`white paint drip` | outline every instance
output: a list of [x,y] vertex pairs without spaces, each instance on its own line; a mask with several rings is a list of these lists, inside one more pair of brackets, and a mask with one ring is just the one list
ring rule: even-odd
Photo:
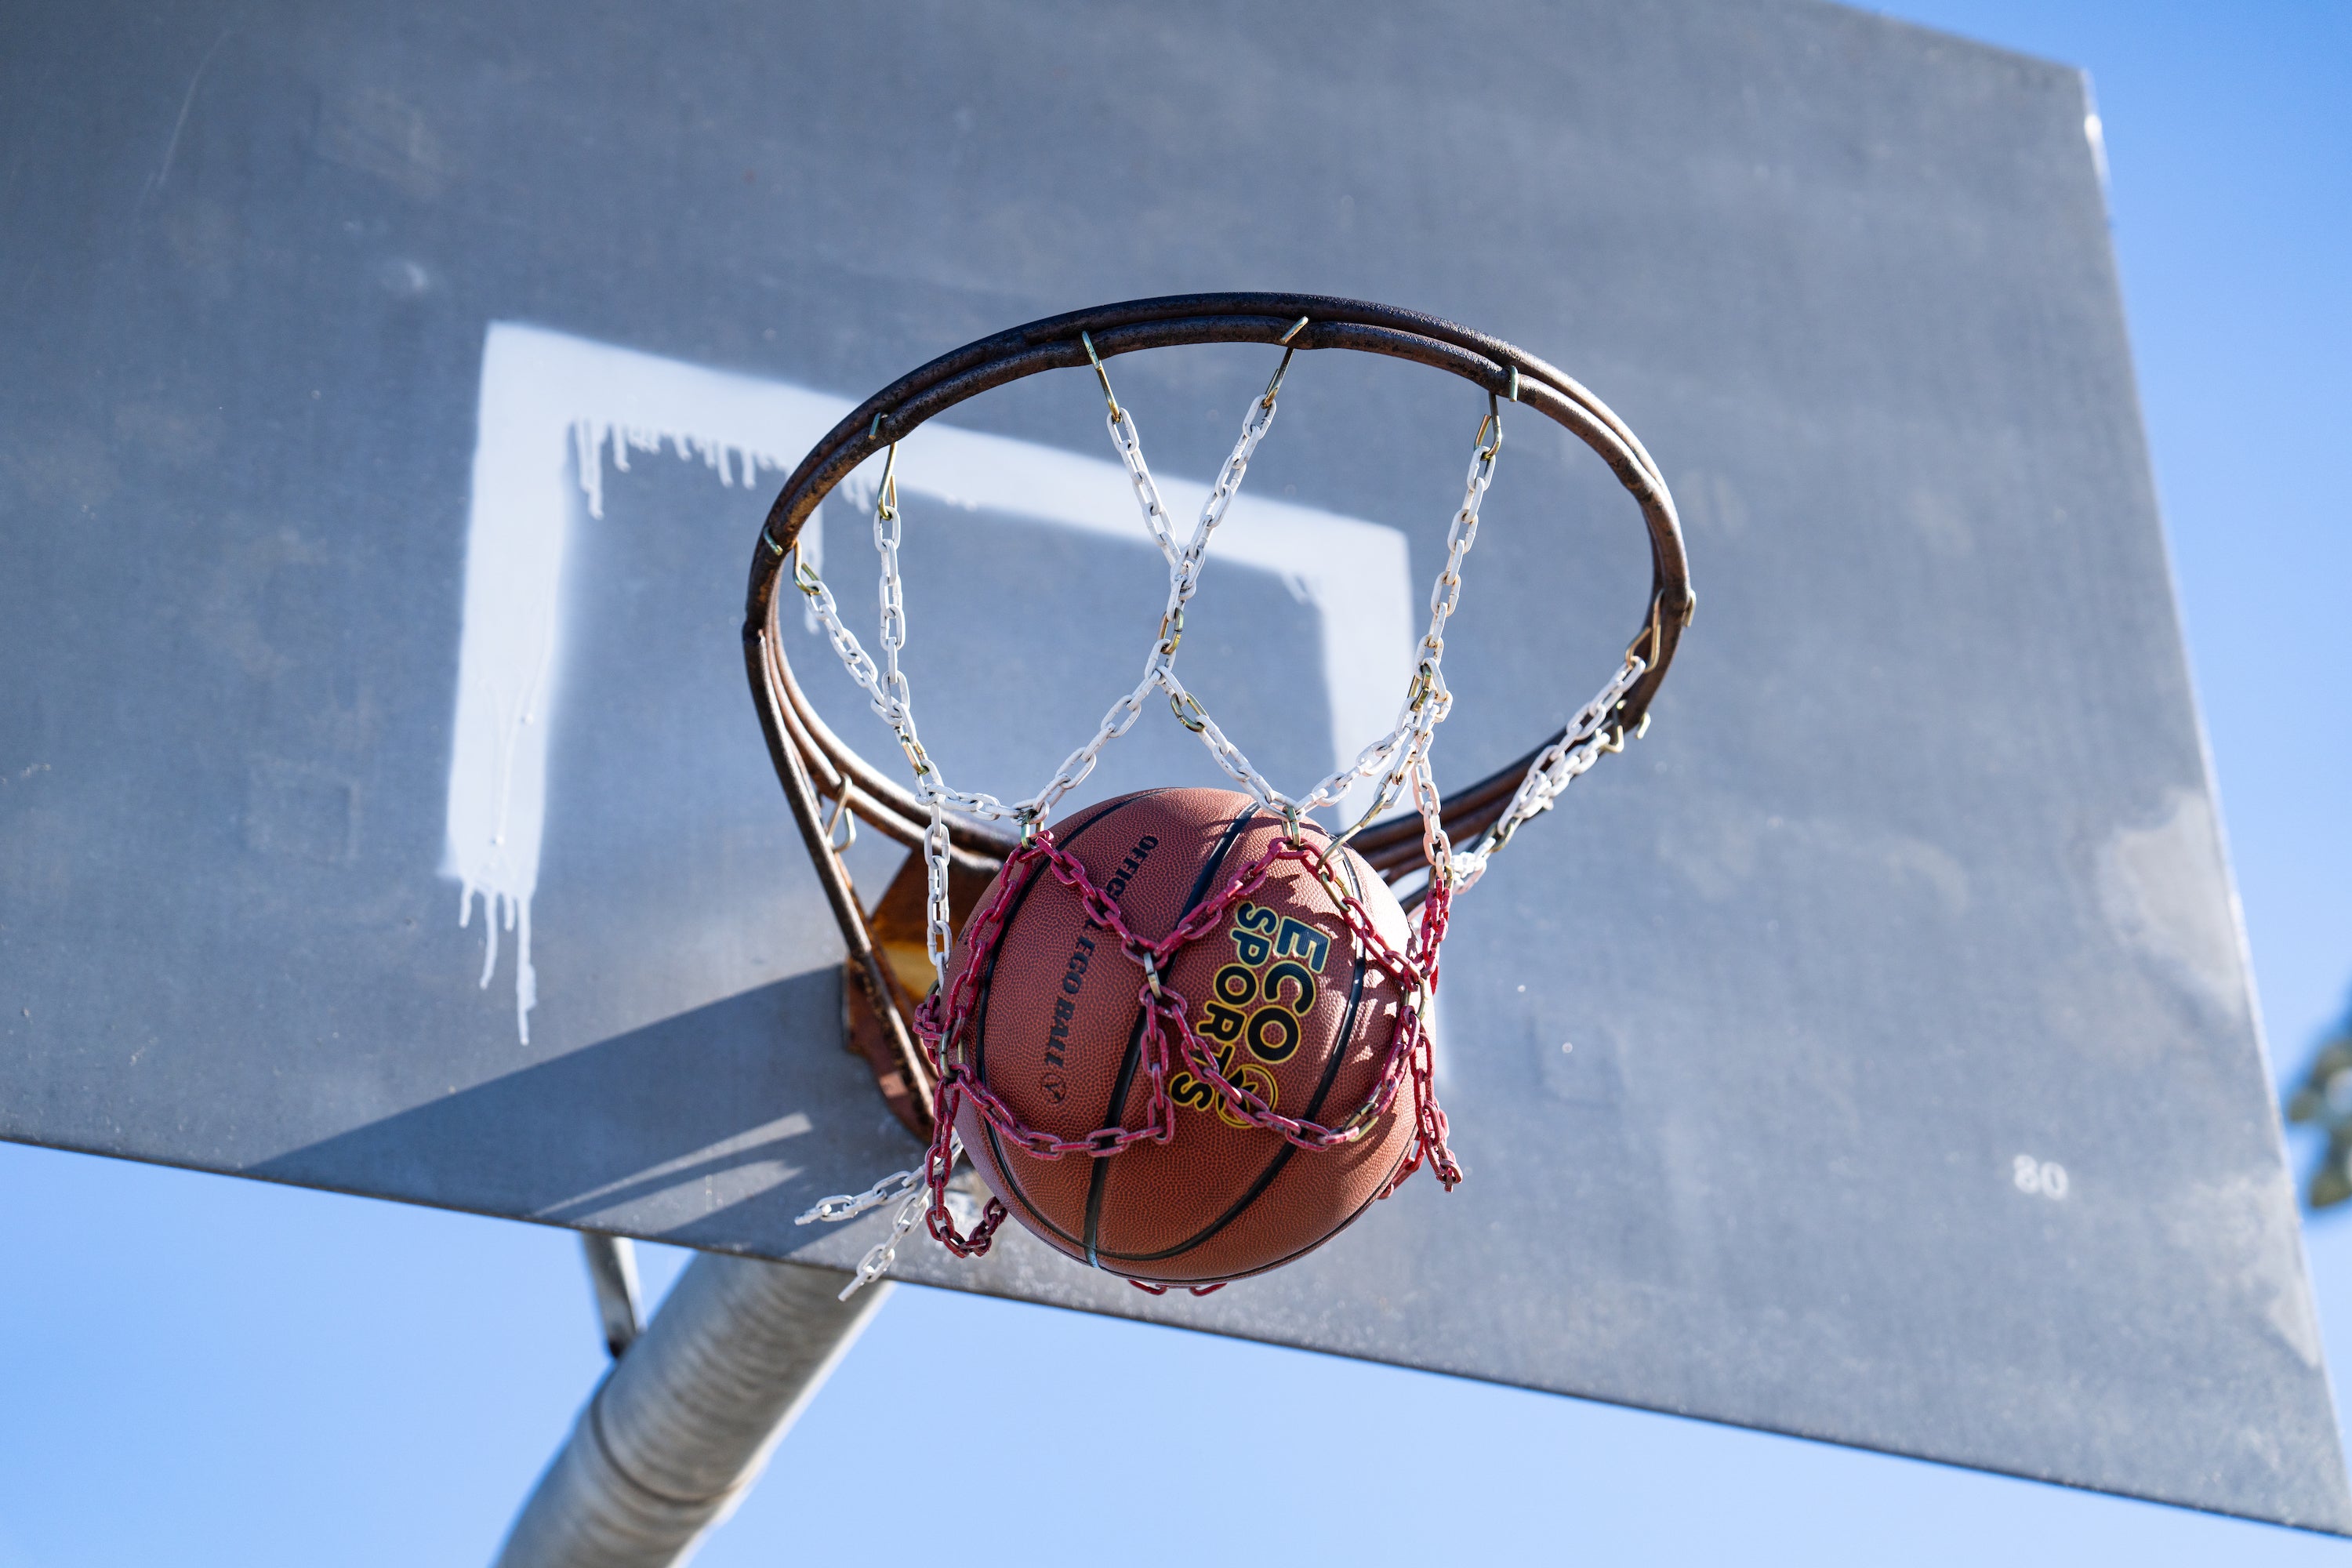
[[679,459],[700,462],[717,473],[722,485],[740,484],[745,489],[756,488],[759,468],[787,469],[787,462],[773,453],[709,437],[689,430],[636,426],[586,416],[572,422],[578,479],[591,516],[602,520],[604,460],[608,445],[614,468],[630,472],[629,452],[660,453],[666,442]]
[[[562,648],[561,588],[576,493],[591,517],[603,517],[604,462],[625,473],[633,454],[664,452],[706,465],[725,485],[759,489],[762,473],[781,474],[852,408],[847,400],[779,383],[720,372],[517,323],[491,323],[482,369],[443,873],[461,883],[460,927],[468,926],[476,895],[484,900],[484,987],[497,970],[499,923],[516,934],[516,1027],[522,1042],[538,994],[530,955],[531,911],[546,823],[548,743]],[[1411,676],[1415,633],[1407,542],[1392,528],[1246,493],[1236,500],[1217,541],[1220,559],[1274,573],[1318,613],[1335,763],[1388,729]],[[1131,542],[1142,539],[1124,470],[1112,461],[933,423],[910,437],[899,468],[900,489],[966,509],[994,510]],[[1196,513],[1208,490],[1202,482],[1163,478],[1160,487],[1173,514]],[[814,558],[822,542],[813,516],[803,540]]]

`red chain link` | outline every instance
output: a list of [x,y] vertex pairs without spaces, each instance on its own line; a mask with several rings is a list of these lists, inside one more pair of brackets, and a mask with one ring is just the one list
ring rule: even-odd
[[[1446,1141],[1448,1122],[1434,1095],[1433,1052],[1423,1014],[1435,987],[1451,890],[1433,881],[1404,954],[1380,935],[1364,907],[1328,874],[1323,852],[1297,840],[1279,839],[1155,942],[1129,930],[1118,905],[1095,886],[1081,862],[1056,845],[1047,830],[1007,858],[994,900],[969,922],[962,937],[967,961],[944,997],[936,987],[917,1010],[916,1028],[937,1078],[933,1139],[924,1168],[931,1200],[926,1221],[929,1233],[959,1258],[984,1255],[1008,1211],[992,1196],[970,1235],[959,1233],[946,1204],[958,1110],[966,1100],[1005,1139],[1036,1158],[1108,1157],[1146,1140],[1165,1144],[1175,1135],[1174,1106],[1167,1087],[1172,1053],[1245,1121],[1311,1152],[1357,1142],[1389,1110],[1408,1074],[1417,1092],[1413,1146],[1378,1196],[1384,1198],[1425,1162],[1448,1191],[1463,1178]],[[1333,1128],[1280,1113],[1254,1091],[1230,1079],[1190,1024],[1188,999],[1160,981],[1175,953],[1213,929],[1234,904],[1252,895],[1286,859],[1304,864],[1332,896],[1359,949],[1400,987],[1400,1019],[1377,1081],[1360,1110]],[[1146,1016],[1141,1046],[1149,1091],[1143,1125],[1131,1129],[1115,1123],[1073,1140],[1029,1128],[971,1069],[961,1047],[975,1001],[976,977],[998,945],[1023,870],[1036,862],[1076,893],[1095,927],[1111,931],[1146,976],[1137,996]]]

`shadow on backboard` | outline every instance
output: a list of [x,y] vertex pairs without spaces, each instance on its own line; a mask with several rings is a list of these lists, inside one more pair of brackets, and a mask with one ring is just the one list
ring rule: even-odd
[[839,976],[830,967],[755,988],[486,1081],[252,1166],[250,1175],[444,1206],[505,1214],[692,1245],[725,1238],[730,1247],[786,1253],[813,1237],[792,1222],[815,1198],[911,1163],[919,1150],[889,1116],[861,1060],[829,1044],[829,1032],[808,1024],[838,1016]]

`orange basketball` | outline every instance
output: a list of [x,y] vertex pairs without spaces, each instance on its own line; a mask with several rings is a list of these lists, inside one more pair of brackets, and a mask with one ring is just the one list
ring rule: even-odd
[[[1039,1157],[1013,1143],[966,1099],[955,1124],[980,1173],[1013,1215],[1047,1243],[1079,1261],[1151,1284],[1200,1286],[1252,1274],[1303,1256],[1344,1227],[1383,1191],[1412,1147],[1417,1099],[1408,1074],[1383,1114],[1355,1142],[1310,1151],[1244,1120],[1171,1049],[1172,1140],[1134,1142],[1115,1154]],[[1342,1123],[1373,1095],[1395,1037],[1402,1002],[1398,981],[1360,950],[1336,900],[1304,864],[1278,859],[1265,881],[1164,964],[1161,978],[1226,1076],[1283,1113],[1329,1127]],[[1041,860],[1012,864],[1001,937],[980,952],[966,1027],[952,1049],[1024,1125],[1062,1139],[1147,1123],[1142,969]],[[1137,938],[1156,942],[1282,837],[1283,821],[1242,794],[1192,787],[1142,792],[1097,805],[1055,830],[1055,842],[1081,863]],[[1330,868],[1392,950],[1405,952],[1409,921],[1379,875],[1344,847]],[[974,956],[959,942],[949,989]],[[1005,879],[1001,874],[976,907],[992,909]],[[1328,837],[1309,823],[1310,844]]]

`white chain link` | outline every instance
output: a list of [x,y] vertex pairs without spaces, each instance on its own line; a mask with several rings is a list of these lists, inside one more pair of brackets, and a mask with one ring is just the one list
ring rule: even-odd
[[[1093,771],[1105,746],[1130,730],[1151,692],[1165,692],[1176,717],[1197,734],[1223,771],[1270,809],[1298,815],[1334,805],[1365,779],[1381,779],[1365,823],[1391,808],[1410,784],[1418,801],[1435,730],[1450,713],[1453,700],[1443,669],[1446,626],[1458,607],[1465,557],[1473,545],[1503,438],[1498,407],[1481,424],[1462,500],[1449,527],[1445,561],[1433,585],[1428,627],[1419,644],[1415,670],[1394,727],[1296,801],[1275,786],[1188,690],[1173,670],[1186,605],[1194,595],[1211,537],[1223,521],[1276,412],[1279,372],[1263,397],[1254,400],[1187,542],[1180,549],[1130,412],[1109,401],[1106,426],[1132,485],[1145,525],[1170,565],[1170,584],[1160,627],[1137,686],[1112,704],[1091,739],[1070,754],[1039,792],[1011,805],[991,795],[953,789],[923,747],[912,716],[910,689],[898,659],[908,636],[898,556],[902,525],[897,504],[894,443],[876,495],[882,662],[878,667],[843,622],[831,592],[813,570],[796,559],[794,575],[845,668],[899,741],[933,816],[924,847],[932,870],[927,943],[937,967],[952,935],[946,907],[946,810],[1037,826]],[[1623,666],[1523,778],[1509,811],[1464,863],[1472,878],[1523,822],[1550,807],[1562,789],[1613,745],[1600,740],[1610,715],[1646,666],[1631,654]]]
[[895,1263],[898,1246],[923,1217],[931,1196],[927,1189],[919,1187],[901,1201],[889,1235],[862,1256],[848,1284],[838,1293],[837,1300],[844,1301],[867,1285],[886,1276]]
[[1490,411],[1493,440],[1486,440],[1489,424],[1483,424],[1466,476],[1464,500],[1449,527],[1446,560],[1432,589],[1430,624],[1419,646],[1415,670],[1393,730],[1362,750],[1354,762],[1326,778],[1299,805],[1306,811],[1340,801],[1359,782],[1386,771],[1373,805],[1359,818],[1359,827],[1391,809],[1415,766],[1424,765],[1436,727],[1450,714],[1453,700],[1443,673],[1444,631],[1460,599],[1463,563],[1475,539],[1484,499],[1490,487],[1502,439],[1499,414]]
[[944,992],[953,938],[949,888],[950,837],[944,802],[935,796],[930,803],[930,816],[924,841],[928,893],[926,948],[939,985]]
[[923,1169],[919,1166],[885,1176],[861,1194],[837,1194],[822,1198],[794,1220],[796,1225],[842,1222],[867,1212],[901,1193],[922,1184]]
[[[863,1255],[850,1281],[836,1297],[845,1302],[858,1290],[887,1275],[895,1263],[897,1249],[924,1215],[930,1196],[921,1166],[887,1175],[861,1194],[826,1196],[796,1217],[794,1224],[839,1223],[862,1215],[896,1199],[899,1201],[889,1233]],[[959,1136],[951,1140],[950,1163],[961,1160],[964,1152]],[[959,1193],[950,1192],[950,1204],[960,1208],[971,1201]]]
[[[886,471],[877,493],[873,537],[881,565],[878,586],[880,663],[879,692],[887,707],[882,716],[900,734],[912,738],[916,732],[909,704],[909,689],[898,658],[905,645],[907,631],[898,551],[903,529],[897,503],[895,444],[886,462]],[[909,744],[919,752],[919,742],[909,740]]]
[[[887,1175],[862,1194],[832,1195],[823,1199],[795,1219],[796,1226],[817,1222],[836,1223],[854,1218],[897,1198],[901,1201],[888,1234],[862,1256],[848,1284],[839,1293],[837,1299],[845,1301],[866,1286],[886,1276],[895,1262],[898,1247],[920,1220],[930,1198],[920,1166]],[[960,1140],[955,1150],[961,1154]]]
[[[848,674],[868,696],[873,710],[891,727],[916,773],[918,791],[926,800],[985,818],[1001,820],[1015,816],[1015,811],[992,795],[953,790],[929,757],[914,727],[905,676],[894,666],[887,679],[843,622],[832,591],[804,563],[796,562],[793,579],[807,598]],[[895,598],[898,563],[894,549],[885,553],[883,572],[889,582],[883,592],[886,605]]]
[[1474,850],[1454,859],[1456,889],[1466,889],[1482,876],[1490,858],[1526,821],[1551,808],[1570,783],[1591,768],[1603,753],[1623,750],[1624,731],[1612,720],[1623,698],[1649,666],[1640,656],[1629,653],[1618,672],[1573,718],[1559,740],[1540,753],[1524,775],[1510,805]]
[[1225,771],[1269,805],[1280,796],[1214,725],[1173,674],[1173,664],[1182,635],[1184,607],[1195,592],[1209,541],[1238,491],[1250,459],[1270,428],[1276,410],[1272,387],[1267,395],[1252,403],[1242,431],[1202,507],[1189,542],[1178,549],[1159,491],[1141,454],[1139,432],[1129,412],[1114,405],[1106,419],[1113,442],[1130,477],[1145,522],[1170,564],[1170,586],[1160,630],[1138,685],[1111,707],[1092,738],[1067,756],[1045,786],[1021,806],[1029,820],[1043,821],[1066,795],[1092,773],[1104,748],[1131,727],[1146,699],[1154,689],[1165,691],[1179,720],[1201,735]]
[[1140,448],[1139,433],[1129,411],[1113,405],[1105,416],[1113,441],[1130,479],[1147,528],[1172,566],[1179,552],[1173,539],[1173,529]]

